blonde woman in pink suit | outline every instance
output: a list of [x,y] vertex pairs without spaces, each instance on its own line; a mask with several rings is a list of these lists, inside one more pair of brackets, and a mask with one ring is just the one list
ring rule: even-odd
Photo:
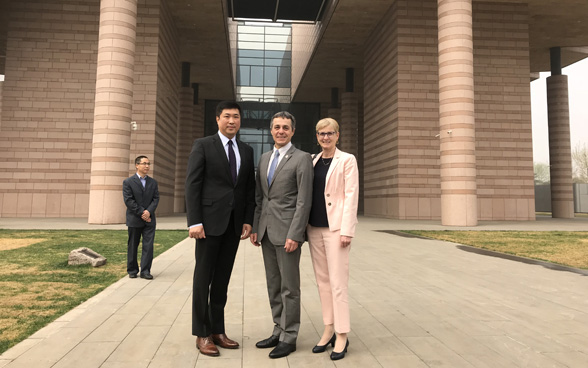
[[357,218],[359,178],[356,158],[351,154],[340,151],[336,146],[339,138],[339,125],[334,119],[326,118],[319,121],[316,126],[317,140],[323,150],[313,158],[314,174],[312,207],[307,232],[313,266],[319,291],[325,328],[321,339],[313,349],[313,353],[325,352],[327,345],[333,345],[333,350],[330,357],[334,361],[344,358],[349,344],[347,335],[350,330],[350,322],[348,302],[349,257],[351,240],[354,236]]

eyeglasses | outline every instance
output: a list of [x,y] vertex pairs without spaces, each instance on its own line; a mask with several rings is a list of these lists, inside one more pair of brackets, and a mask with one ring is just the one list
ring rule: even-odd
[[330,138],[336,134],[336,132],[332,131],[330,132],[317,132],[317,135],[321,137],[322,138],[326,137]]
[[140,163],[137,165],[150,166],[153,164],[146,162],[148,163],[144,162],[142,163]]

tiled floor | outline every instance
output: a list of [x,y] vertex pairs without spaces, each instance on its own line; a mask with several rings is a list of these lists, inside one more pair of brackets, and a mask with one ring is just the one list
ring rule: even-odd
[[[267,355],[269,351],[255,348],[255,342],[270,335],[272,326],[260,249],[247,242],[241,244],[231,281],[227,309],[227,334],[241,343],[239,350],[221,350],[221,356],[216,358],[199,355],[190,332],[193,259],[193,241],[187,239],[157,258],[153,266],[154,281],[123,278],[100,294],[65,315],[0,356],[0,367],[112,368],[117,367],[257,367],[453,367],[588,367],[588,276],[467,252],[450,243],[391,235],[374,230],[423,229],[444,229],[435,221],[401,221],[361,218],[351,251],[350,302],[352,328],[349,351],[345,359],[332,363],[328,353],[313,354],[311,350],[323,329],[319,302],[307,244],[303,246],[301,265],[302,299],[302,323],[296,352],[284,359],[270,360]],[[588,219],[560,220],[541,218],[534,222],[503,222],[481,223],[475,230],[521,229],[528,230],[587,230]],[[184,228],[184,218],[159,219],[159,228]],[[27,223],[21,219],[2,219],[1,228],[25,228]],[[84,224],[84,219],[72,219],[66,225],[70,228],[95,228]],[[65,224],[40,220],[36,227],[56,228]]]

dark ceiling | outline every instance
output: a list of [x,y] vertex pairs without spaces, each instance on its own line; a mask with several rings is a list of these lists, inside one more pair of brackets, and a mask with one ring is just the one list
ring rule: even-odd
[[243,19],[260,19],[276,21],[279,20],[284,21],[301,22],[299,21],[310,22],[315,22],[321,18],[324,7],[325,0],[227,0],[227,6],[230,18]]

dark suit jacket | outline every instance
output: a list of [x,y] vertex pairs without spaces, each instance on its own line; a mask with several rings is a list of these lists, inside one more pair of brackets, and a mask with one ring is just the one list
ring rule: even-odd
[[[126,215],[126,225],[129,227],[134,227],[155,226],[156,220],[155,211],[158,205],[159,201],[158,182],[147,175],[146,185],[144,189],[141,182],[136,173],[131,176],[123,181],[123,198],[127,208]],[[142,220],[141,216],[144,210],[148,210],[151,215],[151,222],[149,223]]]
[[218,236],[224,234],[227,229],[231,212],[234,209],[234,221],[236,234],[241,234],[243,223],[252,225],[255,205],[255,187],[253,150],[250,146],[239,140],[237,141],[241,162],[235,186],[230,171],[228,159],[218,133],[210,136],[198,139],[194,142],[188,163],[185,189],[187,218],[188,226],[203,223],[205,235]]

